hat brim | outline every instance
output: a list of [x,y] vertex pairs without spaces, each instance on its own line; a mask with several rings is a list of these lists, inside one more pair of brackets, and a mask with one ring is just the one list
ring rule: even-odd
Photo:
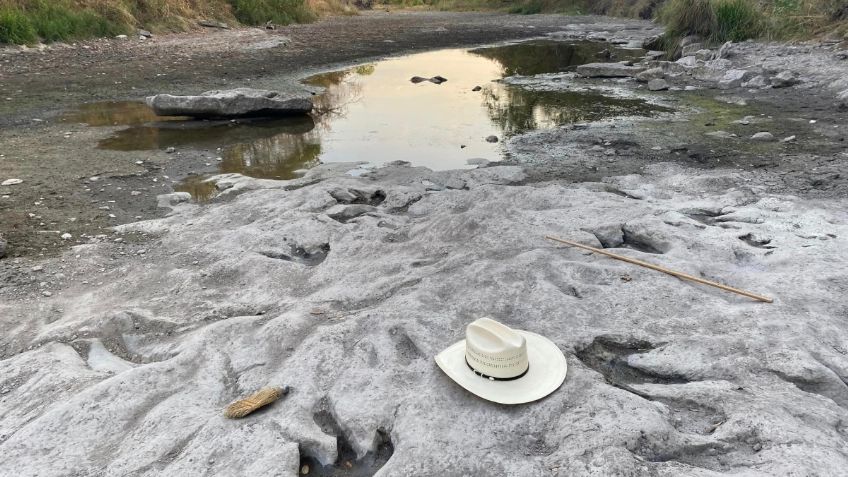
[[530,365],[527,373],[520,378],[508,381],[491,380],[477,375],[470,369],[465,360],[465,340],[460,341],[444,350],[435,357],[436,364],[452,379],[463,388],[483,399],[502,404],[521,404],[535,401],[547,396],[559,388],[565,380],[567,369],[567,363],[564,355],[554,342],[533,332],[515,330],[526,338],[528,358]]

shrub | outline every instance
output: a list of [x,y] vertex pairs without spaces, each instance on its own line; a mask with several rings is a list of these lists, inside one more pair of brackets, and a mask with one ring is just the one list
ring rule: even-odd
[[764,32],[764,20],[763,13],[748,0],[715,0],[712,5],[715,17],[715,26],[710,37],[715,41],[740,41],[761,36]]
[[276,24],[285,24],[307,22],[314,19],[314,15],[309,9],[303,0],[230,0],[234,14],[239,21],[246,24],[255,25],[263,24],[269,21]]
[[659,18],[667,27],[667,45],[675,45],[677,39],[690,35],[697,35],[713,43],[729,41],[740,41],[765,35],[769,27],[766,16],[755,0],[669,0],[660,11]]
[[0,8],[0,43],[25,44],[33,43],[37,41],[37,34],[32,24],[24,13],[15,8],[8,7]]
[[711,36],[716,27],[716,17],[713,9],[710,0],[669,0],[661,10],[659,18],[667,26],[667,34],[672,37],[683,37],[689,35],[697,35],[705,38]]

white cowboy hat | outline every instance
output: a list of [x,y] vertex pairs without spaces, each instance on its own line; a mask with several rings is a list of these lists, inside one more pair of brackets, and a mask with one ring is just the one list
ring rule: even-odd
[[512,329],[490,318],[481,318],[466,326],[466,339],[456,343],[434,357],[437,365],[452,379],[465,389],[484,399],[503,404],[520,404],[538,400],[550,394],[560,387],[566,377],[567,365],[565,357],[556,344],[546,338],[531,332]]

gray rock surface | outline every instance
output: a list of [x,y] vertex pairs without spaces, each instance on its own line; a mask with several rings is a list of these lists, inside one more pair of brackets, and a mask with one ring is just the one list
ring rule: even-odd
[[716,53],[716,59],[730,59],[733,55],[733,42],[728,41],[721,46]]
[[750,71],[738,69],[731,69],[726,71],[718,83],[719,88],[726,89],[735,88],[741,86],[743,82],[752,77],[754,75]]
[[178,204],[188,202],[191,200],[191,194],[187,192],[173,192],[173,193],[158,195],[157,198],[158,207],[164,208],[167,207],[172,207]]
[[765,142],[774,141],[775,137],[769,132],[758,132],[750,136],[752,140]]
[[781,72],[774,76],[771,80],[771,85],[776,88],[780,88],[793,86],[801,83],[801,80],[796,77],[791,71],[786,70]]
[[623,63],[588,63],[590,64],[581,65],[576,68],[576,73],[582,76],[592,78],[613,77],[634,77],[646,69],[646,68],[638,66],[630,66]]
[[769,83],[763,75],[757,75],[744,82],[740,86],[747,88],[764,88],[769,86]]
[[249,88],[238,88],[233,90],[209,91],[196,96],[177,96],[164,94],[148,97],[147,103],[157,115],[166,116],[187,116],[205,118],[217,118],[302,115],[311,112],[313,105],[312,100],[308,92],[283,92],[253,89]]
[[653,79],[648,82],[647,86],[650,91],[657,91],[668,90],[669,86],[668,82],[660,78],[656,78],[658,79]]
[[8,245],[7,241],[4,239],[2,235],[0,235],[0,258],[4,258],[6,256],[6,252]]
[[698,59],[694,56],[686,56],[677,60],[676,63],[689,68],[693,68],[698,65]]
[[648,82],[654,79],[660,79],[664,77],[665,73],[663,69],[658,67],[654,67],[646,70],[639,73],[635,76],[638,81],[644,82]]
[[694,55],[697,60],[708,61],[712,60],[716,58],[716,54],[713,50],[707,49],[700,49],[695,51]]
[[[144,256],[116,254],[114,242],[79,245],[54,264],[98,278],[102,285],[72,283],[52,295],[0,302],[0,452],[5,467],[20,475],[296,475],[301,454],[331,463],[338,456],[334,425],[360,458],[389,438],[395,452],[376,476],[417,475],[786,475],[802,469],[808,475],[828,475],[848,465],[846,410],[848,403],[848,330],[844,322],[846,247],[845,199],[815,200],[764,193],[740,170],[695,170],[660,162],[638,174],[606,178],[604,183],[518,185],[526,177],[521,167],[505,166],[441,173],[395,165],[355,178],[344,173],[357,165],[320,166],[294,181],[255,180],[229,174],[222,199],[203,207],[181,207],[169,217],[121,226],[119,231],[156,237]],[[481,401],[454,384],[434,365],[432,356],[462,337],[465,324],[482,315],[550,337],[565,353],[570,366],[564,386],[545,400],[525,406],[505,407]],[[776,297],[767,305],[543,240],[545,234],[562,236]],[[268,384],[293,386],[289,396],[244,420],[225,420],[221,411],[230,401]],[[333,217],[351,197],[373,200],[343,221]],[[427,192],[424,182],[444,183],[451,176],[466,187]]]
[[681,56],[685,57],[686,56],[690,56],[694,55],[701,50],[705,48],[703,43],[692,43],[682,47],[681,52]]

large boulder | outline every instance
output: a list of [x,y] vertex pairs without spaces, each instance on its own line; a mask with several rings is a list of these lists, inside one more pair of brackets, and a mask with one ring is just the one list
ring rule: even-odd
[[283,92],[253,89],[249,88],[238,88],[238,89],[219,91],[210,91],[194,96],[178,96],[167,94],[161,94],[149,97],[146,101],[156,114],[162,116],[184,116],[208,118],[257,117],[302,115],[310,112],[314,107],[309,92]]
[[647,68],[627,65],[623,63],[590,63],[584,65],[578,66],[576,70],[577,74],[586,77],[594,78],[601,77],[634,77]]

